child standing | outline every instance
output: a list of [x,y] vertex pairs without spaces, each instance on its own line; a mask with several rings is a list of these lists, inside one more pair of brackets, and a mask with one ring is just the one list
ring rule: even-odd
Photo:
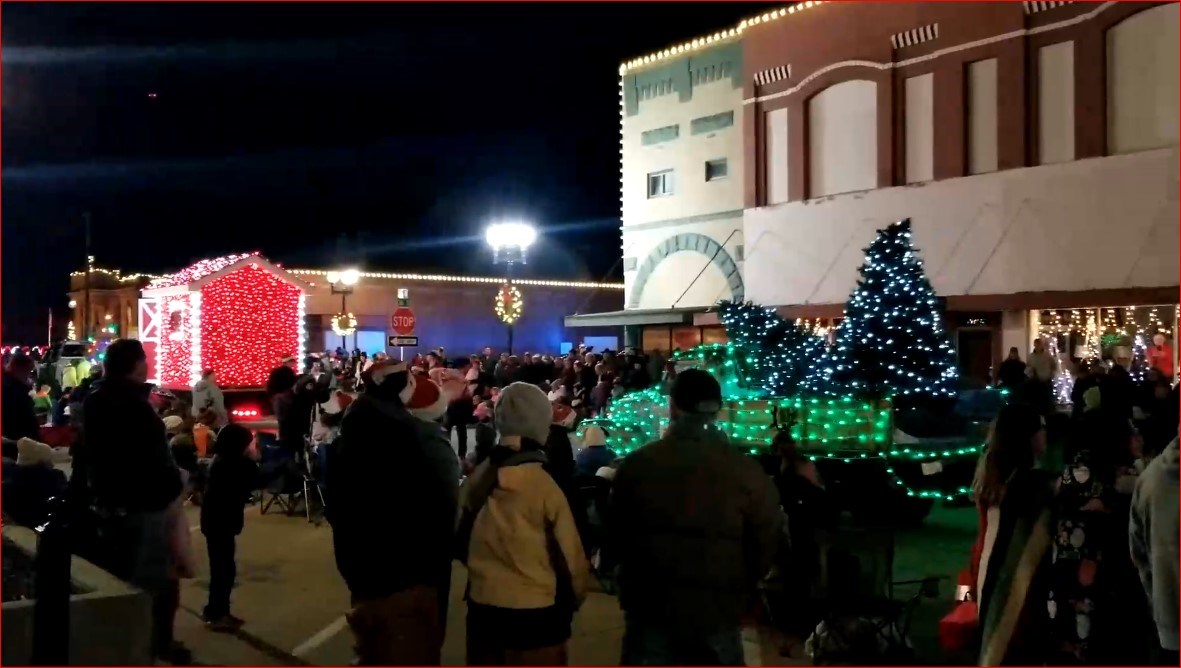
[[247,453],[253,439],[252,432],[239,425],[229,425],[219,430],[213,449],[214,458],[210,466],[201,512],[201,530],[206,539],[210,566],[209,598],[202,617],[210,630],[223,632],[236,630],[243,624],[242,620],[230,614],[230,597],[236,576],[235,543],[244,526],[244,508],[259,478],[259,468]]

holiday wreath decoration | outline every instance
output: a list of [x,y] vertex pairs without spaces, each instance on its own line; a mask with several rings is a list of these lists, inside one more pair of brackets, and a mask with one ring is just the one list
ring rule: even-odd
[[506,282],[500,287],[495,300],[495,313],[501,321],[510,325],[522,316],[523,308],[523,298],[516,286]]
[[357,325],[357,321],[355,317],[352,313],[341,313],[333,316],[331,323],[331,327],[334,334],[342,337],[351,335],[356,332]]

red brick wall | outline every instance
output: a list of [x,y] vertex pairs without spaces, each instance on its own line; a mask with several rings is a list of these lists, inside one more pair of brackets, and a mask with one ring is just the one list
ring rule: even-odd
[[[1105,31],[1129,16],[1162,3],[1119,3],[1106,7],[1096,3],[1078,2],[1027,15],[1021,2],[854,3],[829,2],[746,28],[743,33],[745,121],[745,206],[751,208],[766,205],[765,114],[786,107],[788,111],[789,201],[803,200],[807,194],[807,101],[828,86],[854,79],[868,79],[878,83],[877,186],[886,187],[905,184],[904,87],[907,78],[932,72],[934,91],[934,178],[943,179],[967,175],[965,66],[974,61],[997,58],[998,136],[998,169],[1011,169],[1037,164],[1037,53],[1039,48],[1064,41],[1074,41],[1076,159],[1106,155]],[[938,37],[925,43],[894,49],[892,35],[938,23]],[[756,72],[790,64],[791,77],[765,86],[753,84]]]

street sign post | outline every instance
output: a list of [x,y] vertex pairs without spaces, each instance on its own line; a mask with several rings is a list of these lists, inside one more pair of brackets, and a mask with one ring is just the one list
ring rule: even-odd
[[394,333],[399,336],[413,336],[415,332],[416,319],[413,310],[408,307],[398,307],[394,311],[391,317],[391,327]]
[[412,309],[407,306],[400,305],[394,311],[391,317],[391,327],[395,335],[389,338],[389,347],[399,346],[399,359],[404,361],[404,346],[418,346],[418,338],[415,334],[416,318]]

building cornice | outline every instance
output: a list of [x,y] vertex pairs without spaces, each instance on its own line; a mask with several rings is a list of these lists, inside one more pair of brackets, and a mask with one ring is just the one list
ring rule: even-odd
[[712,47],[724,42],[740,37],[747,28],[774,21],[779,19],[822,4],[822,0],[806,0],[783,8],[775,9],[742,21],[735,27],[724,29],[709,35],[690,40],[680,44],[623,62],[619,68],[619,75],[622,76],[664,61],[699,50]]

